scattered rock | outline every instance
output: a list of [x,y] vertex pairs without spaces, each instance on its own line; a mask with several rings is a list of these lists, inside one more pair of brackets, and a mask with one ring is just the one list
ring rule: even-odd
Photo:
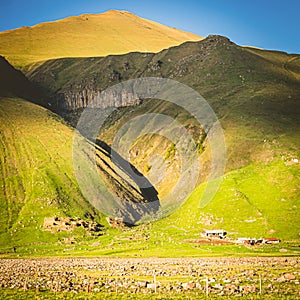
[[66,231],[72,231],[77,227],[83,227],[86,231],[95,233],[93,234],[96,235],[101,235],[100,233],[103,226],[93,221],[88,220],[84,220],[80,218],[71,218],[67,217],[65,218],[52,217],[48,218],[45,218],[44,221],[43,225],[43,229],[47,231],[51,231],[53,233],[61,232]]
[[247,285],[241,286],[239,288],[240,292],[242,292],[244,294],[255,293],[256,289],[255,285],[253,284],[249,285]]
[[90,246],[95,247],[99,247],[101,244],[101,242],[97,241],[99,242],[95,242]]
[[233,292],[237,291],[237,286],[233,284],[226,284],[225,286],[225,290]]
[[146,286],[147,289],[155,289],[155,284],[153,283],[147,283]]
[[125,222],[123,222],[123,219],[119,218],[113,218],[115,219],[108,217],[106,219],[109,225],[113,228],[119,229],[123,229],[127,227]]
[[282,276],[278,278],[277,281],[277,282],[281,283],[286,281],[286,278],[283,276]]
[[224,288],[225,287],[221,284],[217,284],[212,287],[215,289],[223,290]]
[[187,283],[183,283],[182,285],[183,289],[188,290],[196,288],[196,284],[193,282],[189,282]]
[[288,252],[288,250],[283,248],[279,250],[279,252],[284,253]]
[[[262,269],[271,272],[265,272],[263,278],[263,290],[265,294],[273,295],[274,293],[298,295],[299,280],[297,280],[297,273],[290,270],[298,270],[300,262],[298,258],[291,257],[287,260],[279,258],[183,258],[161,259],[157,258],[145,259],[127,259],[99,258],[86,259],[82,258],[60,259],[1,259],[0,270],[0,287],[10,289],[46,291],[57,292],[61,291],[78,293],[82,292],[95,293],[109,293],[117,291],[121,293],[153,293],[156,287],[157,292],[163,294],[169,292],[173,293],[196,292],[206,294],[206,285],[204,279],[215,276],[209,279],[209,294],[226,296],[230,295],[239,296],[258,293],[258,270]],[[141,278],[153,276],[153,269],[157,277],[164,276],[164,280],[153,282],[141,280]],[[172,279],[173,275],[176,278],[190,278],[191,280],[187,282]]]
[[284,277],[284,278],[288,280],[292,280],[296,279],[296,276],[292,274],[288,273],[289,274],[285,274]]

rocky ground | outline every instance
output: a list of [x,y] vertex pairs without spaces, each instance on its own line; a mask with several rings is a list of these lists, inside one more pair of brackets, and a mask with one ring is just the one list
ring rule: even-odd
[[75,258],[65,259],[52,258],[48,259],[0,259],[0,289],[13,289],[60,292],[88,292],[99,293],[103,292],[122,293],[168,293],[194,292],[206,294],[226,295],[267,294],[290,295],[296,298],[300,297],[300,258],[189,258],[167,259],[159,258],[137,259],[89,258]]

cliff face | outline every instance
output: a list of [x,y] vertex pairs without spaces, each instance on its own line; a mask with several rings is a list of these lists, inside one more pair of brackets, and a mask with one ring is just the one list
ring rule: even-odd
[[109,107],[122,107],[130,105],[136,105],[140,104],[141,100],[137,94],[125,91],[121,93],[115,91],[111,91],[104,93],[100,90],[95,89],[91,89],[84,87],[81,91],[75,92],[70,90],[63,92],[58,93],[52,97],[53,101],[57,100],[54,104],[59,111],[71,111],[76,110],[82,108],[86,108],[87,106],[101,108],[103,109]]

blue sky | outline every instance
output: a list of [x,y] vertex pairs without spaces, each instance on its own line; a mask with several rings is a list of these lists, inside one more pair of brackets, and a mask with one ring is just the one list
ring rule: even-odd
[[292,53],[300,53],[300,0],[288,0],[282,1],[274,0],[177,0],[64,0],[0,0],[0,31],[26,26],[30,26],[42,22],[60,19],[68,16],[86,13],[100,13],[110,9],[126,10],[145,18],[153,20],[166,25],[205,36],[212,34],[219,34],[227,36],[233,41],[241,45],[250,45],[270,49],[286,51]]

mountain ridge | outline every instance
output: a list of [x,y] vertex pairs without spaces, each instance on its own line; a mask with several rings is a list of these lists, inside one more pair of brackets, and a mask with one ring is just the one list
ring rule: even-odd
[[[251,89],[254,96],[256,88],[260,89],[267,84],[271,85],[278,84],[286,85],[297,90],[299,85],[300,73],[300,55],[293,55],[282,52],[248,49],[235,44],[225,37],[212,35],[199,42],[186,42],[178,46],[174,46],[157,53],[144,53],[134,52],[122,55],[111,55],[104,57],[78,58],[69,58],[47,61],[42,64],[33,64],[24,69],[25,74],[35,83],[46,89],[47,94],[55,95],[55,102],[59,100],[61,109],[73,110],[87,106],[89,101],[81,102],[82,97],[86,97],[96,102],[98,92],[117,83],[138,77],[164,77],[177,80],[193,87],[206,97],[211,93],[228,93],[234,88],[242,90]],[[64,103],[64,93],[70,101],[66,106]],[[89,94],[89,91],[94,91],[94,94]],[[76,99],[77,104],[71,104]]]

